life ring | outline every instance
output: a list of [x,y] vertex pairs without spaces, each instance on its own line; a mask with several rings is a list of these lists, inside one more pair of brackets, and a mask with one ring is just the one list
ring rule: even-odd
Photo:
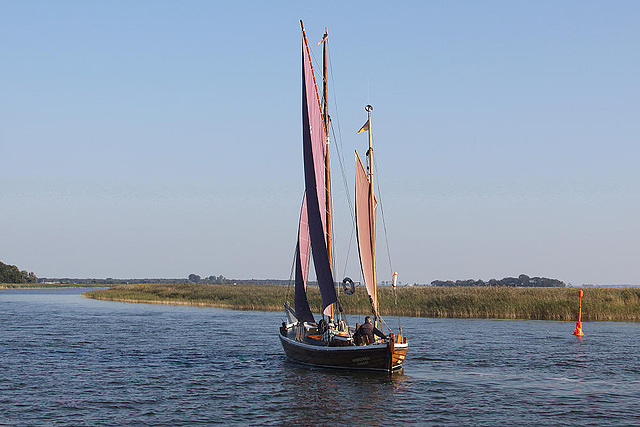
[[[353,295],[355,292],[355,285],[352,279],[348,277],[347,277],[343,279],[342,284],[344,292],[348,295]],[[350,288],[348,288],[348,283],[350,286]]]

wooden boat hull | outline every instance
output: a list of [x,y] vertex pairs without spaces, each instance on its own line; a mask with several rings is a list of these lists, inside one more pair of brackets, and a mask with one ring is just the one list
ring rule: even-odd
[[381,343],[362,346],[347,346],[339,347],[312,345],[294,340],[280,333],[279,337],[286,355],[290,360],[300,363],[323,367],[357,370],[368,370],[392,372],[401,369],[408,347],[407,343]]

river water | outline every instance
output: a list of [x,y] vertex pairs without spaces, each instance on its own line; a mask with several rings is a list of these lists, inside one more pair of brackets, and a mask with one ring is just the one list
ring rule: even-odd
[[[358,373],[303,367],[287,361],[276,334],[283,314],[177,306],[117,303],[81,298],[82,290],[0,290],[0,425],[183,425],[208,424],[267,425],[346,425],[381,426],[410,424],[431,425],[572,425],[570,426],[640,425],[638,410],[640,403],[640,323],[584,322],[582,340],[572,335],[575,322],[456,319],[400,318],[410,346],[403,372],[392,375],[362,372]],[[394,327],[398,320],[391,318],[386,321]]]

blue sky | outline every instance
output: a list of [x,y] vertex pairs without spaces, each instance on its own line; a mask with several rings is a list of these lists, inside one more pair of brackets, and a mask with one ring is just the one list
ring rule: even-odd
[[[402,282],[427,283],[435,279],[498,278],[522,273],[556,278],[575,284],[639,284],[640,150],[640,3],[634,1],[502,2],[328,2],[323,11],[312,2],[167,2],[1,1],[0,6],[0,184],[0,260],[46,277],[185,277],[191,273],[239,278],[289,278],[302,193],[300,19],[304,20],[310,42],[319,41],[328,26],[332,72],[332,117],[340,137],[333,145],[341,148],[348,183],[353,181],[353,150],[366,151],[366,136],[354,134],[366,119],[364,104],[374,104],[374,136],[392,263]],[[336,151],[332,152],[336,214],[337,276],[360,277],[351,236],[349,215]],[[380,281],[391,275],[384,245],[379,246]]]

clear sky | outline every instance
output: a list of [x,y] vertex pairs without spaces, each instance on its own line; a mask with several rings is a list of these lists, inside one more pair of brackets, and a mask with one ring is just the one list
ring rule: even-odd
[[[307,2],[121,1],[0,1],[0,260],[45,277],[185,277],[191,273],[239,278],[289,278],[302,193],[301,102],[301,42],[299,22],[302,18],[318,59],[322,53],[317,43],[328,26],[331,53],[333,122],[339,129],[346,179],[352,187],[354,149],[365,152],[366,136],[354,134],[366,119],[364,104],[374,105],[374,132],[381,190],[392,263],[402,282],[427,283],[435,279],[487,279],[523,274],[556,278],[574,284],[640,284],[640,28],[640,1],[507,1]],[[332,152],[336,207],[337,280],[346,274],[359,279],[358,266],[340,258],[355,259],[349,219],[338,159]],[[379,245],[379,280],[391,279],[384,245]]]

